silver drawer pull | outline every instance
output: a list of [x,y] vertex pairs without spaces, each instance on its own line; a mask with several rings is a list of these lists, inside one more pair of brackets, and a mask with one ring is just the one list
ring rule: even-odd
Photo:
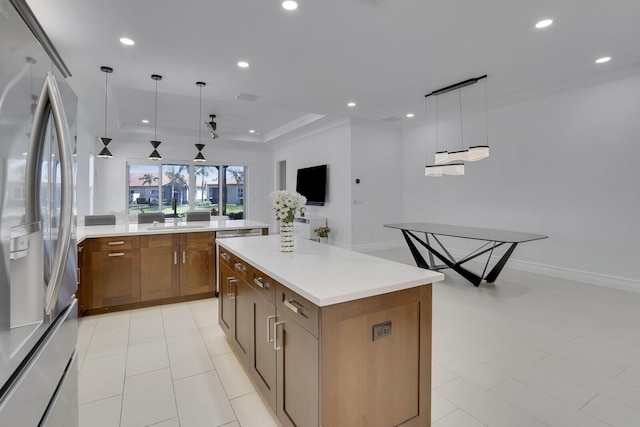
[[235,263],[235,269],[239,270],[241,272],[246,272],[246,266],[240,263]]
[[267,327],[267,343],[271,343],[274,341],[272,337],[271,336],[271,332],[270,323],[272,319],[276,319],[277,316],[273,315],[272,316],[268,316],[266,319]]
[[229,254],[225,252],[221,252],[220,255],[220,256],[223,260],[228,261],[230,260],[230,256]]
[[110,241],[112,242],[108,242],[109,247],[110,246],[123,245],[126,243],[123,241]]
[[232,292],[232,286],[236,287],[235,286],[235,282],[236,283],[239,281],[233,277],[228,277],[227,280],[227,295],[229,298],[230,299],[235,299],[236,297],[234,292]]
[[305,307],[298,307],[291,302],[296,302],[291,299],[285,299],[284,301],[284,305],[291,310],[297,314],[301,314],[303,312],[304,308]]
[[278,345],[278,341],[277,330],[279,325],[283,325],[286,323],[283,321],[279,321],[281,322],[275,322],[273,327],[274,331],[274,337],[273,342],[274,346],[274,350],[277,351],[283,349],[281,348],[283,347]]
[[177,251],[174,251],[174,265],[177,265]]
[[109,253],[108,256],[111,257],[120,257],[126,255],[122,252],[118,252],[120,253]]
[[259,278],[254,278],[254,283],[258,286],[263,289],[269,289],[269,283],[264,283],[262,277],[257,277]]

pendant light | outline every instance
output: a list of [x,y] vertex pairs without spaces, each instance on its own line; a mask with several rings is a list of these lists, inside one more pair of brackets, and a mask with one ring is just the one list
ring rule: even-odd
[[[486,79],[487,75],[466,80],[435,91],[424,97],[436,96],[436,151],[433,165],[429,165],[425,167],[425,176],[438,177],[445,175],[464,175],[464,163],[459,163],[466,161],[475,161],[483,159],[489,156],[489,145],[483,145],[472,146],[464,150],[464,141],[461,93],[462,88],[476,83],[480,80]],[[438,151],[438,123],[439,119],[438,96],[454,90],[458,90],[460,121],[461,150],[457,151]],[[487,100],[487,89],[485,80],[485,141],[488,141]]]
[[206,83],[202,82],[196,82],[196,86],[198,86],[200,91],[200,107],[198,120],[199,126],[199,143],[195,145],[198,151],[196,156],[193,161],[196,162],[205,162],[206,160],[202,153],[202,149],[206,146],[201,143],[201,129],[202,119],[201,121],[202,113],[202,87],[206,86]]
[[150,142],[154,149],[150,155],[149,155],[148,159],[153,160],[161,160],[162,158],[158,152],[157,149],[161,142],[157,140],[157,85],[159,80],[162,80],[162,76],[155,74],[151,75],[151,77],[155,82],[155,107],[154,130],[154,140],[151,140]]
[[99,69],[105,73],[105,108],[104,133],[104,137],[99,138],[103,144],[103,148],[97,156],[97,157],[102,158],[112,158],[113,156],[109,150],[108,151],[107,145],[111,142],[112,138],[107,138],[106,134],[107,120],[107,99],[108,89],[107,80],[108,74],[112,73],[113,69],[107,66],[103,66]]

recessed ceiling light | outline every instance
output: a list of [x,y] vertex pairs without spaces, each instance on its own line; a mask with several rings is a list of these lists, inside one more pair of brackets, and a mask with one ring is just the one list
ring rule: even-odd
[[240,61],[237,63],[238,67],[243,68],[247,68],[249,67],[249,63],[245,61]]
[[407,114],[406,115],[407,118],[412,118],[414,117],[414,113],[409,113]]
[[291,11],[297,9],[298,5],[296,1],[290,0],[286,0],[282,2],[282,7],[287,10]]
[[539,29],[545,28],[549,26],[553,23],[553,20],[551,19],[545,19],[536,23],[535,27]]
[[146,119],[142,119],[141,122],[145,124],[148,124],[149,122],[150,121]]
[[350,102],[346,105],[349,107],[355,107],[356,105],[356,103],[354,102]]
[[600,64],[608,62],[611,60],[611,57],[601,57],[595,61],[595,63]]
[[125,45],[130,46],[134,45],[135,43],[133,40],[125,37],[121,37],[123,38],[120,38],[120,42]]
[[255,133],[256,131],[252,129],[248,131],[250,132],[248,133]]

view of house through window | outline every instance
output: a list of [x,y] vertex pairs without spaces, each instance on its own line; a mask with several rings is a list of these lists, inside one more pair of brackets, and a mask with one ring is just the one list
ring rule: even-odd
[[219,167],[208,165],[199,165],[195,167],[195,210],[208,210],[214,215],[219,215]]
[[223,192],[222,215],[228,215],[230,219],[244,219],[245,181],[245,166],[223,166],[224,175]]
[[[185,213],[189,210],[189,164],[162,164],[162,186],[161,190],[162,198],[162,211],[166,214],[171,214],[176,213],[181,215]],[[172,208],[174,198],[176,204],[175,213]]]
[[176,200],[176,213],[181,216],[189,210],[207,210],[213,215],[226,215],[233,219],[241,219],[245,217],[245,166],[227,165],[153,164],[129,164],[128,173],[129,215],[136,215],[143,212],[163,212],[167,214],[173,214],[172,201]]

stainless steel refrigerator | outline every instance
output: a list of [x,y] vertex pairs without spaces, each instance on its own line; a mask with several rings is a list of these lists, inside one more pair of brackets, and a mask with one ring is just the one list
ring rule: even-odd
[[60,426],[77,427],[77,304],[75,296],[77,285],[74,197],[74,154],[77,99],[65,79],[70,73],[24,0],[0,0],[0,427]]

